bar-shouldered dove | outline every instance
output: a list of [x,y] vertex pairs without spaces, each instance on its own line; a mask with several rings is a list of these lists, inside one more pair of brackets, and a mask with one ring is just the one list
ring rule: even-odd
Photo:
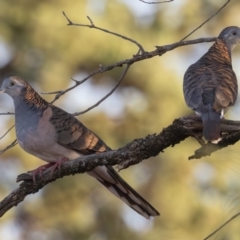
[[[45,161],[51,163],[43,166],[56,165],[65,159],[72,160],[84,155],[104,152],[110,149],[99,137],[87,128],[78,120],[72,115],[46,101],[25,81],[19,77],[12,76],[5,79],[2,85],[1,92],[4,92],[11,96],[14,102],[15,110],[15,123],[17,139],[20,146],[29,153]],[[152,206],[131,187],[119,176],[112,166],[99,166],[87,173],[91,176],[95,178],[111,192],[123,201],[134,210],[144,217],[148,219],[152,216],[159,215],[158,211]],[[39,173],[40,168],[35,171]]]
[[236,101],[238,93],[238,85],[236,76],[232,68],[231,57],[231,53],[233,49],[240,41],[240,28],[235,26],[224,28],[215,42],[205,54],[195,63],[188,68],[184,76],[183,89],[185,100],[187,105],[196,112],[196,114],[201,116],[203,124],[203,135],[205,139],[214,143],[217,143],[221,138],[220,120],[226,112],[230,106],[234,105]]

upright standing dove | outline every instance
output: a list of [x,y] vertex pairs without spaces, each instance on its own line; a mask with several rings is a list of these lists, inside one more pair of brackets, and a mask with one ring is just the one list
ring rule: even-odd
[[[50,163],[49,165],[57,164],[65,159],[72,160],[84,155],[103,152],[110,149],[101,139],[87,128],[72,115],[46,101],[25,81],[19,77],[12,76],[5,79],[2,85],[1,92],[5,92],[13,98],[15,109],[16,134],[18,142],[23,149],[29,153],[41,159]],[[95,178],[111,192],[144,217],[148,219],[152,216],[159,215],[158,211],[154,208],[123,180],[111,166],[99,166],[87,174]],[[36,171],[39,172],[38,168]]]
[[197,114],[201,116],[203,123],[203,135],[206,140],[216,143],[221,139],[220,120],[229,107],[234,105],[236,101],[238,93],[238,85],[236,76],[232,68],[231,57],[231,52],[236,45],[240,42],[240,27],[232,26],[226,28],[221,32],[216,41],[211,47],[206,54],[205,54],[195,63],[188,68],[184,76],[183,88],[185,100],[187,105],[194,110]]

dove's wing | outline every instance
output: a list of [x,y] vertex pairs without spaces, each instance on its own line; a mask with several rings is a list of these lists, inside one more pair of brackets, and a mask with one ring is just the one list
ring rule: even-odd
[[[52,116],[50,119],[51,124],[53,125],[56,131],[56,140],[60,145],[84,155],[103,152],[111,149],[99,138],[99,137],[87,128],[79,121],[72,115],[55,106],[51,106],[52,110]],[[150,218],[150,216],[155,216],[159,215],[158,211],[154,208],[144,199],[132,188],[125,182],[111,166],[100,166],[87,173],[95,178],[110,191],[137,212],[146,218]]]

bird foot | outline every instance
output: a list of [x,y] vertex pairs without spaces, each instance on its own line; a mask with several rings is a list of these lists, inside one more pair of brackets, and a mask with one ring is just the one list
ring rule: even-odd
[[69,160],[68,158],[64,157],[63,158],[54,163],[54,165],[52,165],[51,174],[53,174],[53,173],[57,168],[59,171],[63,163]]
[[27,172],[32,173],[33,177],[33,182],[36,183],[36,175],[39,174],[42,179],[43,176],[43,171],[51,167],[52,167],[51,172],[51,176],[55,170],[58,169],[60,170],[61,166],[64,162],[70,160],[68,159],[64,157],[65,158],[63,158],[56,162],[52,162],[41,166],[34,170],[30,171]]
[[50,163],[43,165],[33,170],[27,172],[32,173],[33,177],[33,182],[36,183],[36,176],[38,173],[41,177],[42,179],[43,175],[43,171],[53,166],[54,165],[56,164],[54,163]]

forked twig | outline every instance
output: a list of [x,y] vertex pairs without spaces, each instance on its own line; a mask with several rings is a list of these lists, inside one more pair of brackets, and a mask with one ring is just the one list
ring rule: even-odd
[[50,102],[53,103],[63,95],[73,89],[80,85],[89,79],[93,76],[100,73],[105,72],[104,70],[98,69],[96,70],[91,73],[86,77],[80,81],[74,80],[73,80],[75,83],[75,85],[64,90],[54,91],[56,92],[52,92],[42,93],[45,94],[56,94],[56,95],[52,101]]
[[135,63],[139,61],[142,61],[146,59],[152,58],[156,56],[160,56],[166,53],[167,52],[179,47],[184,46],[206,42],[212,42],[216,40],[216,36],[211,38],[202,38],[191,40],[184,41],[166,45],[160,46],[156,46],[157,49],[153,51],[149,52],[145,52],[145,54],[143,55],[135,55],[131,58],[123,60],[107,66],[100,66],[100,68],[95,70],[86,77],[80,81],[75,80],[71,79],[75,82],[75,85],[64,90],[55,91],[51,92],[45,92],[41,94],[56,94],[55,98],[50,102],[53,103],[63,95],[86,81],[95,75],[109,71],[117,67],[121,67],[124,65],[130,65]]
[[119,37],[131,42],[138,46],[138,49],[139,47],[141,53],[144,54],[145,52],[145,51],[141,44],[137,42],[138,41],[132,39],[128,37],[112,31],[110,31],[106,29],[98,27],[93,23],[92,19],[88,16],[86,17],[89,19],[90,23],[90,25],[88,24],[80,24],[74,23],[69,19],[64,11],[62,12],[66,19],[67,19],[69,27],[70,26],[78,26],[92,28],[108,33]]
[[17,139],[15,139],[11,144],[4,148],[5,149],[0,150],[0,154],[4,153],[4,152],[18,144]]
[[107,94],[101,99],[96,103],[90,107],[83,111],[74,113],[73,115],[76,116],[87,112],[96,107],[112,94],[118,87],[124,78],[130,67],[129,63],[128,65],[127,63],[126,67],[123,72],[114,88]]

